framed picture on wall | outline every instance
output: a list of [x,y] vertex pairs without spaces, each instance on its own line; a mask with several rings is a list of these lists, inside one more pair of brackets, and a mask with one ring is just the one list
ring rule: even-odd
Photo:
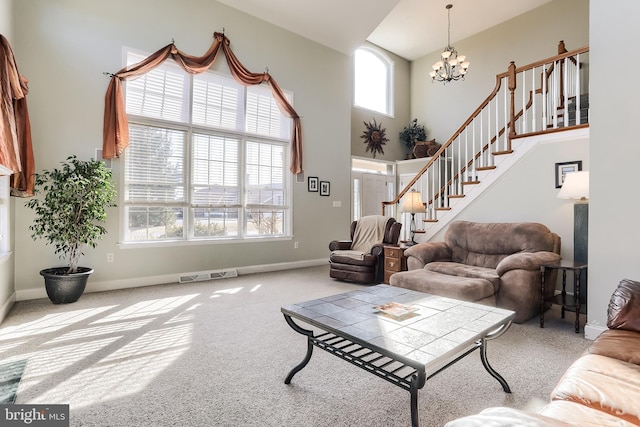
[[326,181],[320,181],[320,195],[323,196],[329,196],[330,194],[330,182]]
[[564,182],[567,173],[581,171],[582,169],[582,161],[573,161],[569,162],[563,162],[555,164],[555,188],[561,188]]
[[318,182],[319,182],[318,177],[308,177],[308,191],[311,192],[317,192],[319,191]]

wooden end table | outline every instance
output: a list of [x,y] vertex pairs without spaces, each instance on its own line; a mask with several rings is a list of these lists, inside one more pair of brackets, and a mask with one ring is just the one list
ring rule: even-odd
[[[546,263],[541,265],[541,296],[540,319],[540,327],[544,329],[544,320],[545,302],[548,301],[561,305],[561,315],[564,319],[565,310],[575,311],[576,315],[575,324],[575,332],[579,334],[580,324],[579,319],[581,307],[580,294],[580,284],[581,276],[584,270],[586,279],[588,263],[561,260],[558,262]],[[553,269],[562,270],[562,289],[561,294],[549,298],[545,298],[545,272],[549,269]],[[574,284],[573,295],[567,295],[566,288],[566,271],[572,271],[574,275]],[[587,289],[585,285],[585,293]]]

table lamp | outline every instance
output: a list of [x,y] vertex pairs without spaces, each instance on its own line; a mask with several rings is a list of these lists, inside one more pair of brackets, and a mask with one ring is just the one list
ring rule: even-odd
[[425,212],[425,207],[422,201],[421,197],[421,193],[413,189],[411,191],[405,194],[404,202],[400,211],[411,214],[410,228],[409,226],[410,231],[411,241],[407,242],[407,246],[411,246],[416,244],[415,239],[415,232],[416,228],[415,219],[415,213]]

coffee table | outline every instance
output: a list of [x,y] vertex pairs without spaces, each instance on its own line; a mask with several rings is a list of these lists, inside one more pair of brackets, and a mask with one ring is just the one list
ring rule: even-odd
[[[419,423],[417,402],[418,390],[424,387],[426,381],[479,348],[482,363],[487,372],[499,382],[506,393],[511,393],[508,383],[488,363],[486,351],[486,341],[502,335],[510,326],[515,313],[509,310],[432,295],[387,285],[376,285],[345,293],[285,306],[280,309],[287,323],[297,332],[307,337],[307,351],[303,360],[288,373],[284,384],[289,384],[296,373],[303,369],[311,358],[314,346],[322,349],[410,392],[411,418],[412,426],[417,427]],[[396,318],[379,311],[373,307],[394,302],[417,308],[415,312]],[[318,330],[307,329],[295,322],[294,318],[313,327]]]

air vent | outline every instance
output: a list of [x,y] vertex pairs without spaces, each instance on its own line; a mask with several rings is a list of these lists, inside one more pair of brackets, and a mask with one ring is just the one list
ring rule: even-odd
[[239,276],[236,269],[223,269],[221,270],[217,270],[205,272],[189,273],[185,273],[179,276],[178,283],[186,283],[211,280],[235,277]]

